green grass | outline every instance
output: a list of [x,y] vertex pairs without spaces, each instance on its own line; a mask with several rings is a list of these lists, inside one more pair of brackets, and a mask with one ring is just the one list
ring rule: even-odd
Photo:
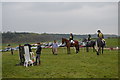
[[118,47],[118,42],[120,39],[120,38],[108,38],[110,39],[105,39],[106,41],[106,46],[109,47]]
[[[0,51],[0,79],[2,79],[2,55]],[[0,37],[0,49],[2,49],[2,39]],[[1,35],[0,34],[0,36],[1,36]]]
[[58,55],[54,55],[51,53],[51,49],[44,49],[42,50],[41,59],[41,65],[39,66],[32,66],[25,68],[27,67],[21,66],[15,66],[15,64],[19,63],[18,51],[15,51],[13,56],[12,54],[11,56],[10,52],[4,52],[2,55],[3,60],[2,63],[2,70],[3,70],[2,74],[3,78],[118,78],[118,51],[116,50],[111,51],[107,50],[105,50],[104,54],[97,56],[96,53],[92,52],[92,50],[89,50],[91,51],[87,53],[84,49],[80,49],[82,50],[77,54],[76,55],[72,47],[71,49],[71,53],[70,55],[66,54],[66,49],[60,48],[58,50]]

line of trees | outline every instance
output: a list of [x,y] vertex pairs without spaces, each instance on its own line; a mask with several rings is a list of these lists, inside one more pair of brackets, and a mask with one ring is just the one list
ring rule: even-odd
[[[50,34],[44,33],[40,34],[36,33],[20,32],[5,32],[3,33],[2,34],[2,43],[26,43],[35,42],[33,43],[40,42],[46,42],[56,40],[61,40],[62,37],[67,38],[69,38],[69,34]],[[74,37],[75,39],[86,38],[89,36],[87,35],[74,35]],[[118,35],[107,35],[105,36],[111,37],[115,37]],[[94,34],[93,33],[92,38],[95,38],[96,36],[96,34]]]

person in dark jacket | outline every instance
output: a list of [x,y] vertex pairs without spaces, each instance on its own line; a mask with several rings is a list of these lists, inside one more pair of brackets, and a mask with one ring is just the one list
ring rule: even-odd
[[72,32],[71,34],[70,32],[70,38],[69,39],[70,43],[74,43],[73,36]]
[[11,52],[12,56],[13,54],[13,49],[11,45],[9,44],[8,44],[7,48],[9,48]]
[[69,39],[70,41],[73,40],[73,35],[74,34],[70,33],[70,38]]
[[24,46],[21,46],[19,43],[19,53],[20,65],[23,65],[25,60],[24,54],[25,54],[24,50]]
[[91,35],[89,33],[88,37],[88,41],[91,41]]
[[40,60],[41,50],[42,50],[41,45],[40,43],[37,43],[38,47],[37,45],[36,55],[36,66],[38,62],[37,61],[39,61],[39,66],[41,62]]

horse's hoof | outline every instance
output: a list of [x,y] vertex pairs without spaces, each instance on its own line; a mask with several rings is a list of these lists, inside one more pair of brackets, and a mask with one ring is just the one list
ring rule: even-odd
[[99,53],[96,54],[99,55]]

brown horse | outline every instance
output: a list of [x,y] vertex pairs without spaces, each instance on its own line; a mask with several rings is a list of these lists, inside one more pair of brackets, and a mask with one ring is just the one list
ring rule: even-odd
[[76,40],[73,41],[75,42],[71,44],[70,41],[65,38],[62,38],[62,44],[66,43],[67,51],[68,54],[70,54],[70,47],[72,46],[76,48],[76,55],[79,51],[79,42]]

